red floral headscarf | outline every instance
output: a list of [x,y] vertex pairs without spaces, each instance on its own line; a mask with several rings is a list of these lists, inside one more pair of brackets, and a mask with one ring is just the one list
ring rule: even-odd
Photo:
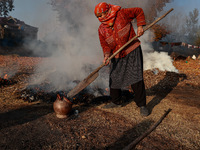
[[117,13],[121,8],[120,6],[108,4],[104,2],[101,3],[97,4],[99,5],[96,5],[94,12],[97,17],[99,15],[97,14],[108,11],[107,15],[103,18],[98,18],[100,22],[108,27],[109,27],[113,26]]

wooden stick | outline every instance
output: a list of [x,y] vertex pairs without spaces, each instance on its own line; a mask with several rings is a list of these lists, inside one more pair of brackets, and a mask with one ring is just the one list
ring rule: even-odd
[[169,113],[172,109],[168,109],[165,113],[158,121],[159,122],[157,122],[143,134],[137,138],[137,139],[132,142],[127,146],[122,150],[131,150],[142,140],[147,136],[155,129],[156,129],[156,128],[162,121]]

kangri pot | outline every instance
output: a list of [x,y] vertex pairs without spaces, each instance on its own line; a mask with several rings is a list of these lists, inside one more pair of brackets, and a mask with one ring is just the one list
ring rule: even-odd
[[53,104],[53,108],[55,112],[57,117],[60,118],[66,118],[72,109],[72,102],[65,97],[61,98],[59,94],[58,93],[57,98]]

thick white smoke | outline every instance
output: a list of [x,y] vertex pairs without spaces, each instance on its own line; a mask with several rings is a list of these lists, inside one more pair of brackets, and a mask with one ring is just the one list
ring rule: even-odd
[[[48,52],[52,56],[45,58],[42,63],[38,65],[36,70],[37,78],[35,74],[31,80],[31,84],[39,84],[43,82],[47,81],[52,84],[55,90],[68,90],[72,89],[75,85],[74,81],[78,80],[82,80],[86,77],[95,69],[102,64],[103,56],[102,50],[100,46],[97,29],[100,23],[94,15],[93,11],[96,4],[102,1],[86,1],[78,3],[80,1],[75,0],[70,2],[62,9],[68,9],[68,12],[61,22],[57,23],[45,36],[44,33],[40,33],[45,38],[42,39],[45,43],[49,43],[45,50],[36,44],[31,44],[34,51],[36,53]],[[149,69],[157,68],[161,70],[176,71],[169,56],[165,53],[152,52],[152,47],[147,43],[149,35],[147,31],[143,37],[141,37],[144,59],[144,67],[146,70]],[[104,67],[100,72],[100,76],[90,85],[93,87],[103,88],[104,89],[108,87],[108,75],[107,71],[108,67]],[[141,3],[139,0],[133,1],[125,1],[121,0],[117,1],[111,0],[106,2],[108,2],[119,5],[123,7],[146,7],[149,2],[147,0]],[[79,3],[82,6],[77,6]],[[56,20],[52,18],[53,22]],[[62,11],[66,13],[66,10]],[[42,32],[39,28],[39,32]],[[51,23],[51,20],[48,21]]]
[[172,62],[172,58],[169,56],[167,52],[160,52],[154,51],[154,50],[150,42],[149,43],[149,38],[153,38],[150,36],[154,35],[150,32],[152,31],[146,31],[142,37],[140,37],[141,43],[143,44],[141,44],[143,52],[144,66],[144,70],[149,70],[156,69],[156,68],[162,71],[167,71],[178,72],[178,71],[174,66]]

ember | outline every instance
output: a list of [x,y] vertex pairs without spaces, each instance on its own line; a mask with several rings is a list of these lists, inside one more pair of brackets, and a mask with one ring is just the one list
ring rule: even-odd
[[0,87],[8,85],[11,85],[15,83],[16,82],[11,79],[8,79],[8,76],[6,74],[2,79],[0,76]]
[[8,74],[5,74],[4,77],[4,79],[8,79]]

